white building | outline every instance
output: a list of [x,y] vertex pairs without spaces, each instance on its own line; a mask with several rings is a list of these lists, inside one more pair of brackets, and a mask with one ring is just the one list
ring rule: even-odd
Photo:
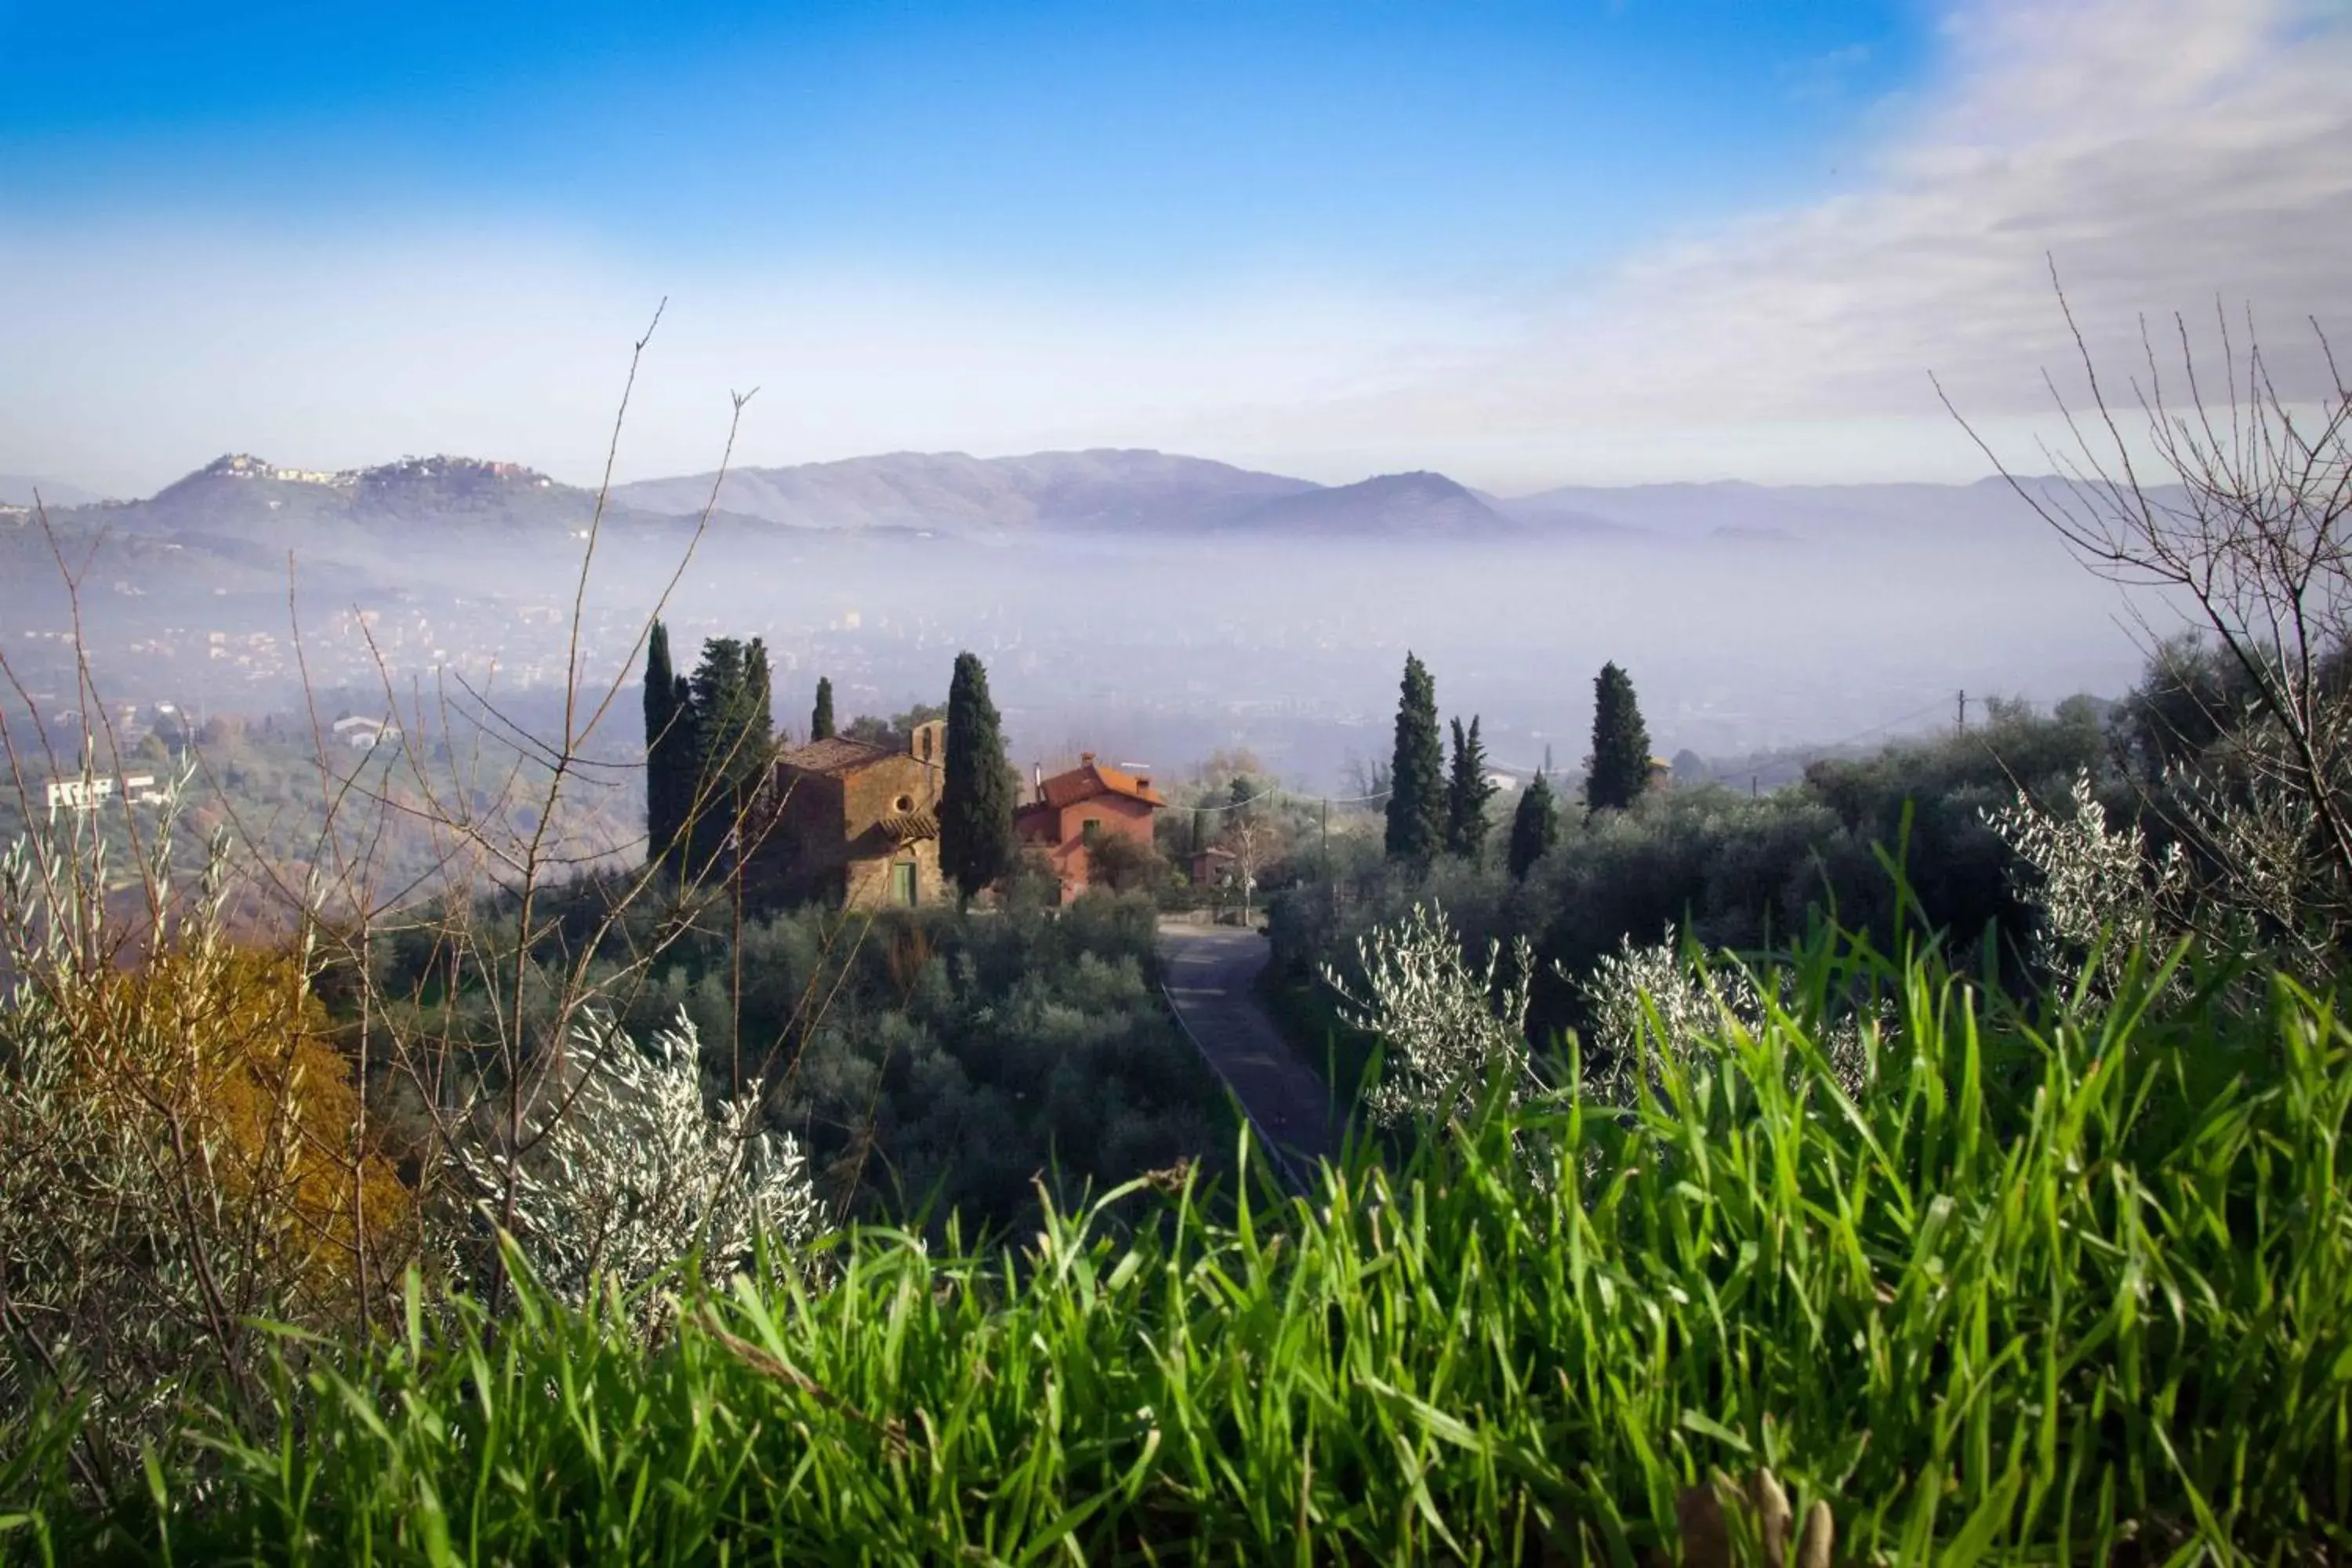
[[399,728],[383,721],[355,716],[336,720],[331,727],[335,736],[354,750],[369,750],[386,741],[398,741],[402,735]]
[[118,781],[112,778],[82,777],[50,781],[46,787],[47,804],[49,810],[93,811],[115,795]]
[[119,796],[136,805],[162,805],[168,798],[153,773],[133,773],[117,777],[82,776],[53,779],[45,785],[46,805],[50,811],[92,812]]

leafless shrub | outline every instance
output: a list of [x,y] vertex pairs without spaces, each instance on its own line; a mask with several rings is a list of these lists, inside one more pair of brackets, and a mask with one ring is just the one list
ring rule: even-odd
[[[2200,712],[2199,729],[2223,739],[2161,778],[2140,780],[2147,809],[2196,852],[2201,874],[2197,928],[2225,942],[2262,943],[2289,961],[2332,971],[2352,934],[2352,710],[2343,677],[2352,624],[2352,399],[2323,330],[2310,324],[2324,383],[2307,398],[2283,393],[2249,315],[2241,349],[2227,314],[2218,310],[2219,364],[2194,346],[2185,318],[2173,318],[2174,349],[2160,354],[2150,325],[2141,322],[2142,363],[2123,399],[2110,395],[2061,289],[2058,295],[2087,388],[2078,403],[2045,376],[2070,437],[2064,450],[2042,449],[2063,480],[2055,489],[2020,479],[1973,430],[1969,433],[2020,495],[2087,566],[2123,585],[2156,590],[2221,652],[2245,710]],[[2183,648],[2133,609],[2158,663],[2178,662]],[[2181,670],[2172,686],[2194,699],[2206,686]]]

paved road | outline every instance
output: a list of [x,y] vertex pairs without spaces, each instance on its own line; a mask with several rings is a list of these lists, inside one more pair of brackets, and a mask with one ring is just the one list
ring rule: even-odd
[[1188,925],[1171,921],[1160,926],[1160,944],[1168,991],[1181,1016],[1211,1060],[1266,1135],[1307,1162],[1336,1151],[1327,1089],[1321,1078],[1299,1060],[1259,1005],[1253,986],[1271,954],[1264,936],[1242,928]]

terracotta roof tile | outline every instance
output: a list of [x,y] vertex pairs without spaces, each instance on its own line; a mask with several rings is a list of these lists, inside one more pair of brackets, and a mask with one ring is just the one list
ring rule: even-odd
[[886,814],[851,839],[847,847],[853,859],[891,855],[911,845],[938,838],[940,826],[935,813],[926,808],[919,808],[912,812]]
[[887,814],[879,818],[877,826],[902,844],[938,837],[940,825],[934,812],[926,808],[919,808],[910,812]]
[[1106,795],[1119,795],[1156,806],[1164,806],[1167,801],[1147,784],[1132,774],[1095,763],[1090,763],[1048,778],[1043,783],[1046,804],[1059,809]]

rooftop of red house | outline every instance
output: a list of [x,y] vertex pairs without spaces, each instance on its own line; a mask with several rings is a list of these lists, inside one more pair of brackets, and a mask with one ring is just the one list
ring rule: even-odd
[[1043,780],[1040,803],[1059,810],[1104,795],[1123,795],[1154,806],[1164,806],[1168,802],[1152,788],[1150,776],[1135,774],[1097,763],[1093,753],[1083,753],[1079,766]]

